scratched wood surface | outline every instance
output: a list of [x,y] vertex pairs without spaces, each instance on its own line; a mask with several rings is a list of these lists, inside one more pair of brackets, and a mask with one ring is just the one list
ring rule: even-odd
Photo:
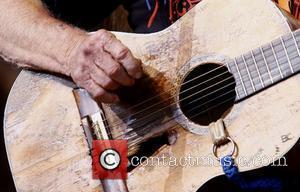
[[[11,169],[17,190],[21,191],[101,191],[100,182],[91,178],[91,161],[83,131],[80,126],[80,119],[72,91],[73,84],[68,80],[51,75],[27,71],[23,71],[15,82],[8,99],[5,114],[5,141]],[[160,82],[161,90],[169,89],[170,84],[176,86],[178,70],[185,63],[194,56],[216,53],[232,57],[237,56],[245,52],[271,40],[291,30],[286,20],[278,9],[268,0],[204,0],[172,26],[158,33],[145,35],[139,34],[116,33],[117,37],[129,47],[137,57],[142,59],[146,72],[155,79],[161,80],[161,73],[167,81]],[[261,158],[266,156],[270,158],[278,158],[285,154],[298,140],[300,133],[300,83],[299,74],[234,106],[229,115],[224,119],[230,135],[236,142],[239,148],[239,156],[249,161],[254,158]],[[223,173],[220,167],[215,160],[214,165],[184,166],[140,166],[129,173],[128,183],[130,191],[144,191],[148,192],[159,191],[169,192],[182,191],[195,191],[208,180]],[[179,159],[189,155],[201,157],[212,157],[212,143],[209,134],[197,135],[190,133],[178,126],[179,138],[176,144],[172,146],[163,146],[154,156],[160,158],[173,156]],[[240,170],[244,171],[258,168],[262,166],[254,163],[248,166],[240,166]],[[111,118],[116,118],[113,112],[106,105],[106,110]]]

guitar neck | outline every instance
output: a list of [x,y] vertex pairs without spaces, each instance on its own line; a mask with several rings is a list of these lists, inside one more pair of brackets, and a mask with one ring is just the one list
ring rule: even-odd
[[233,59],[226,64],[230,72],[234,75],[236,82],[236,92],[237,96],[236,101],[237,102],[264,89],[274,84],[299,72],[300,68],[300,53],[299,49],[300,45],[300,30],[296,30],[296,31],[285,35],[278,38],[274,40],[269,43],[248,52]]

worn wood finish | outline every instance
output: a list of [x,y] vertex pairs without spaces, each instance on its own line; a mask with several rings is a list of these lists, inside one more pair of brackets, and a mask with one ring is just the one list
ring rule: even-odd
[[[73,84],[69,81],[55,76],[27,71],[23,71],[18,78],[10,94],[6,108],[5,123],[5,134],[6,146],[15,183],[18,191],[101,191],[100,182],[91,178],[91,159],[88,153],[88,149],[80,123],[80,119],[72,92]],[[234,57],[239,55],[290,31],[287,21],[275,5],[268,0],[204,0],[172,26],[158,33],[144,35],[140,34],[114,33],[133,51],[135,56],[142,59],[146,73],[156,82],[154,89],[160,91],[165,90],[178,85],[178,71],[183,64],[193,57],[213,53]],[[239,148],[239,157],[249,160],[256,157],[278,158],[285,154],[295,143],[299,137],[300,113],[300,77],[297,75],[235,105],[225,119],[226,125],[231,137],[235,140]],[[220,167],[215,160],[216,166],[140,166],[129,173],[128,185],[130,191],[144,191],[148,192],[159,191],[171,192],[178,191],[195,191],[208,180],[223,173]],[[192,134],[182,128],[178,125],[179,138],[176,144],[172,146],[163,146],[154,156],[159,158],[173,156],[178,158],[187,156],[212,157],[212,143],[207,131],[203,130],[203,135]],[[118,121],[118,118],[108,105],[104,107],[111,121]],[[255,164],[247,166],[239,166],[241,171],[251,170],[264,166]]]

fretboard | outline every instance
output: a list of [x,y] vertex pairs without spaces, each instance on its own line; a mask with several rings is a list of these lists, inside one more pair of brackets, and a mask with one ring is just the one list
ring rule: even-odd
[[226,64],[230,72],[234,75],[236,82],[236,92],[237,96],[236,101],[241,100],[274,84],[300,71],[300,53],[299,49],[300,45],[300,31],[298,30],[294,32],[287,34],[276,39],[271,42],[260,47],[235,58]]

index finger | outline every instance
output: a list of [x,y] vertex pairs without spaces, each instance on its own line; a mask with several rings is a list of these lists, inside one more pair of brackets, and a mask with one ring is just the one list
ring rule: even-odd
[[104,50],[110,53],[114,59],[120,63],[126,70],[128,74],[132,77],[137,79],[141,77],[142,75],[141,60],[135,58],[129,49],[124,45],[117,39],[113,37],[111,37],[115,39],[113,40],[111,40],[110,43],[105,44],[104,46]]

